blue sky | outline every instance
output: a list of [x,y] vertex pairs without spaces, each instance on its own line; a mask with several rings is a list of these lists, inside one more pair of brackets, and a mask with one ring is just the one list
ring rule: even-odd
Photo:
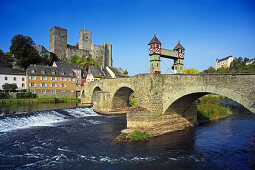
[[[162,43],[163,48],[173,49],[179,39],[186,50],[185,53],[184,68],[194,68],[201,71],[215,65],[216,58],[222,58],[231,55],[235,57],[240,57],[255,58],[255,0],[155,0],[96,0],[92,1],[86,0],[21,0],[0,0],[0,48],[5,52],[9,51],[10,42],[12,37],[18,34],[29,36],[38,44],[44,45],[49,50],[49,29],[54,26],[58,26],[68,29],[68,43],[73,45],[78,42],[79,30],[83,28],[84,20],[86,24],[86,29],[92,31],[92,43],[97,44],[103,44],[104,41],[113,45],[113,61],[114,67],[120,67],[128,70],[130,75],[149,72],[149,67],[148,42],[152,39],[154,32]],[[161,69],[163,73],[171,73],[167,67],[171,67],[173,61],[163,59],[161,65]]]

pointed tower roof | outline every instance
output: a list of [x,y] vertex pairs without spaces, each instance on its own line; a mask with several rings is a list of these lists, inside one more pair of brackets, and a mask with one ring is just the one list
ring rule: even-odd
[[150,41],[148,45],[153,44],[161,44],[161,43],[155,35],[154,33],[154,36],[151,41]]
[[178,41],[178,43],[174,48],[173,50],[176,50],[180,49],[185,50],[184,48],[180,43],[180,41]]

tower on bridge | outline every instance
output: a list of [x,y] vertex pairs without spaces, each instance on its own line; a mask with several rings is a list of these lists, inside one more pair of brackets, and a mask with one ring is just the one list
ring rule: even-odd
[[180,41],[179,40],[176,46],[175,46],[173,50],[172,50],[161,48],[161,44],[162,44],[155,35],[154,36],[148,45],[149,45],[150,64],[150,72],[153,73],[159,74],[161,73],[160,68],[160,57],[171,59],[175,60],[174,61],[174,64],[172,68],[173,69],[175,74],[181,74],[183,73],[183,69],[184,51],[185,50],[184,48],[180,43]]

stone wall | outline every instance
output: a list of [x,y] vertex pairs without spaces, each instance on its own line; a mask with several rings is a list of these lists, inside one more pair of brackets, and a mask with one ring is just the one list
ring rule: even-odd
[[69,45],[66,49],[66,57],[69,61],[71,57],[71,56],[76,55],[80,56],[81,57],[85,56],[83,55],[87,56],[90,56],[89,51],[84,50],[82,49],[78,49],[78,47],[76,46],[71,46]]
[[93,44],[91,44],[91,56],[100,66],[104,66],[104,56],[105,52],[104,54],[105,51],[104,47],[99,45]]

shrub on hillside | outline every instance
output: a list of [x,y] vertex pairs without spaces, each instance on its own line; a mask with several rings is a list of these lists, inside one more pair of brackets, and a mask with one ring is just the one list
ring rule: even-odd
[[30,92],[24,92],[22,93],[17,93],[16,96],[17,99],[30,98],[36,98],[36,94],[34,94]]

